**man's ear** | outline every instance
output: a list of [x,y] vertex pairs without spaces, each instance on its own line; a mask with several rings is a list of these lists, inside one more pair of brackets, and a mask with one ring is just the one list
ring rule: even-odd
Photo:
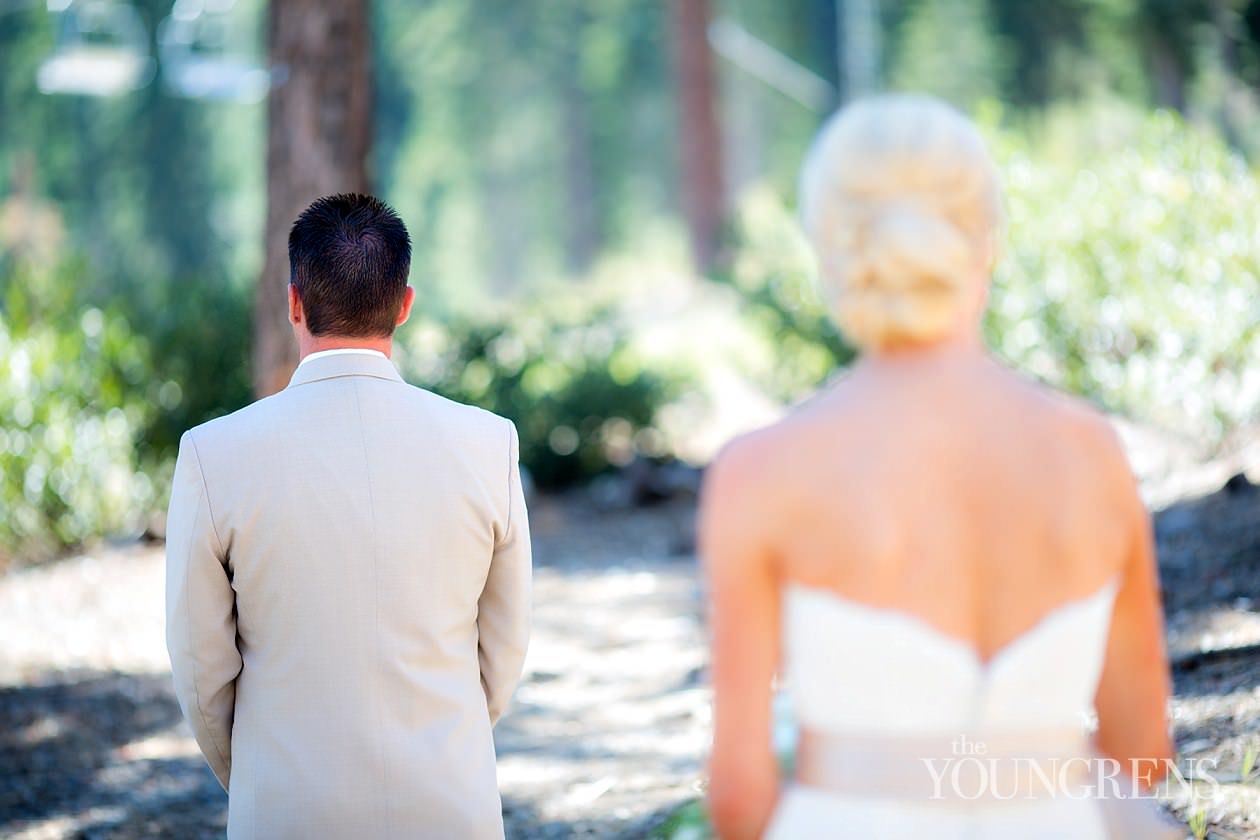
[[289,322],[294,325],[301,323],[303,319],[303,313],[301,299],[294,284],[290,283],[287,287],[288,299],[288,312]]
[[401,326],[409,319],[415,298],[415,291],[413,287],[407,286],[405,290],[404,296],[397,321],[395,326]]

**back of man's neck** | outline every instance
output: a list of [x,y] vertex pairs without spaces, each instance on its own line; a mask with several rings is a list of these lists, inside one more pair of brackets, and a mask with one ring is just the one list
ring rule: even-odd
[[392,338],[370,338],[336,337],[329,336],[314,338],[308,342],[301,342],[300,351],[300,359],[316,353],[331,350],[362,350],[378,352],[388,358],[392,358]]

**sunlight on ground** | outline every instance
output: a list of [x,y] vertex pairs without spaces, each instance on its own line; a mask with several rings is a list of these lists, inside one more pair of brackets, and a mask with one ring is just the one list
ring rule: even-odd
[[10,573],[0,587],[0,637],[3,641],[3,655],[0,659],[0,684],[22,683],[23,677],[54,669],[87,668],[158,674],[170,671],[165,641],[163,558],[159,550],[136,545],[121,550],[105,548],[57,563]]

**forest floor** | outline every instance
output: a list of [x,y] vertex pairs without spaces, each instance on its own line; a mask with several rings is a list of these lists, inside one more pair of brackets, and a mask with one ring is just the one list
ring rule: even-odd
[[[496,736],[508,838],[651,837],[679,805],[698,796],[709,721],[701,599],[691,535],[694,506],[685,500],[643,509],[599,510],[584,496],[537,500],[532,507],[536,559],[535,630],[522,685]],[[125,544],[0,577],[0,836],[18,838],[221,837],[226,819],[226,799],[196,750],[173,697],[163,640],[161,548]],[[1148,496],[1161,511],[1156,518],[1176,691],[1173,709],[1177,745],[1182,756],[1215,761],[1217,784],[1202,786],[1195,804],[1175,803],[1183,816],[1201,809],[1219,840],[1260,840],[1260,782],[1238,779],[1246,751],[1260,747],[1260,490],[1241,480],[1215,491],[1246,459],[1203,465],[1164,451],[1144,461],[1153,446],[1138,439],[1136,464]]]

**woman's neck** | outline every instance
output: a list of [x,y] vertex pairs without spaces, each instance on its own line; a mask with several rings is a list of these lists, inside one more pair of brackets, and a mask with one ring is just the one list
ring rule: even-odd
[[900,371],[939,370],[973,365],[987,360],[987,351],[977,331],[967,330],[943,340],[925,344],[883,349],[865,354],[855,367],[873,372],[892,373]]

